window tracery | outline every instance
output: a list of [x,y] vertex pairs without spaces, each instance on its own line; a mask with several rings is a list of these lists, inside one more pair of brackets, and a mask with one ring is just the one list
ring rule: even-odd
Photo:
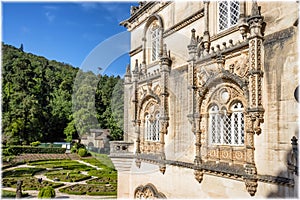
[[244,108],[242,103],[236,101],[232,106],[229,112],[224,108],[220,111],[218,105],[213,105],[209,110],[209,127],[210,139],[210,143],[214,145],[244,145],[244,116],[243,112]]
[[222,31],[229,28],[238,23],[239,16],[240,12],[240,5],[238,1],[219,1],[218,4],[218,30],[221,31]]
[[151,54],[151,60],[152,62],[157,60],[159,56],[160,42],[160,32],[159,27],[157,23],[157,21],[156,21],[152,23],[150,30],[150,34],[151,40],[150,44]]
[[148,113],[147,113],[145,117],[145,140],[148,141],[159,141],[159,132],[160,128],[159,121],[160,114],[158,113],[155,114],[155,115]]

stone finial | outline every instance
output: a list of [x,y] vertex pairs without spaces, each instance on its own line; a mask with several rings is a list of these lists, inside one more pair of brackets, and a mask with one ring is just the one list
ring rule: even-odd
[[195,34],[196,30],[194,29],[191,30],[192,35],[191,36],[190,45],[196,45],[196,43],[197,43]]
[[259,6],[258,5],[256,0],[254,0],[252,5],[251,14],[253,16],[260,16],[261,15],[260,11],[261,7]]
[[163,46],[163,57],[168,57],[167,49],[167,45],[165,43]]
[[299,144],[297,142],[298,140],[294,135],[291,140],[293,142],[290,144],[295,145]]
[[126,75],[130,75],[130,64],[128,64],[126,68]]
[[135,63],[135,67],[133,71],[133,73],[138,73],[139,71],[138,67],[139,69],[138,64],[138,59],[134,60],[137,61]]

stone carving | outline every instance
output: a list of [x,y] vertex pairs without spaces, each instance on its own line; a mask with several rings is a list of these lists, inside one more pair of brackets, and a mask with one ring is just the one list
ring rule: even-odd
[[154,185],[150,183],[146,184],[148,185],[142,186],[142,185],[136,188],[134,194],[134,198],[141,199],[165,199],[166,197],[163,193],[159,192],[158,191]]
[[18,180],[17,183],[16,194],[16,198],[22,198],[22,187],[23,181],[22,180]]
[[246,53],[242,53],[240,56],[233,60],[235,61],[231,62],[230,62],[226,65],[229,66],[229,70],[230,72],[235,74],[242,78],[246,77],[248,73],[249,69],[249,61],[248,54]]
[[164,174],[166,170],[166,166],[165,165],[161,165],[160,164],[159,169],[162,174]]
[[248,192],[251,196],[254,196],[257,190],[257,186],[258,186],[257,180],[252,180],[246,179],[245,181],[245,185]]
[[202,170],[196,170],[194,171],[195,179],[200,183],[201,183],[203,179],[203,174],[204,174]]
[[292,143],[292,149],[288,156],[287,161],[288,166],[288,170],[298,176],[298,170],[299,166],[298,161],[298,142],[297,142],[298,140],[294,135],[291,140],[292,141],[291,145]]

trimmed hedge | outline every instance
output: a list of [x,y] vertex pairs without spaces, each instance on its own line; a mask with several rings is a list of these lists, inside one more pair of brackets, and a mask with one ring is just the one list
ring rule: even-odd
[[13,155],[28,154],[64,154],[66,150],[65,148],[55,147],[49,148],[51,147],[41,147],[23,146],[11,146],[10,145],[9,150]]

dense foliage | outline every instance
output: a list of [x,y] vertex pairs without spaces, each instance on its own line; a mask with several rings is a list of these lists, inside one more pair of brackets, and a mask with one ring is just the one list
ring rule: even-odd
[[3,135],[2,139],[4,144],[29,144],[36,141],[47,142],[61,141],[65,140],[70,141],[79,135],[87,133],[92,128],[107,128],[111,129],[111,139],[122,139],[123,103],[123,92],[122,79],[118,76],[96,75],[92,72],[85,72],[68,64],[62,63],[39,56],[24,52],[23,47],[17,48],[2,43],[2,127]]
[[43,188],[39,191],[38,196],[38,198],[54,198],[56,196],[55,191],[52,187],[48,186]]

